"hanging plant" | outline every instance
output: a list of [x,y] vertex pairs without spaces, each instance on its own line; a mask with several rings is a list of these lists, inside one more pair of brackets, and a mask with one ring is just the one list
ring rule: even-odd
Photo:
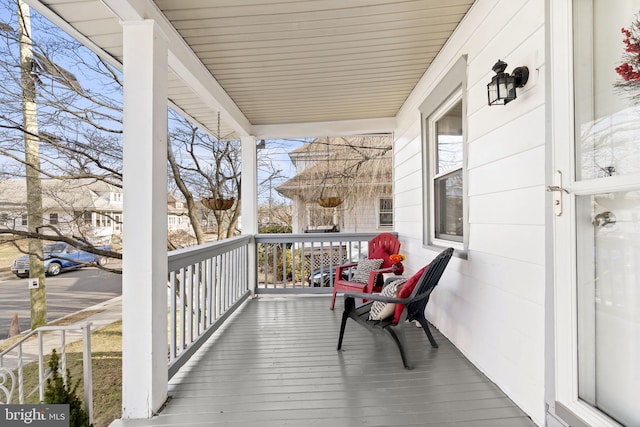
[[235,198],[217,198],[213,197],[211,198],[206,198],[202,199],[202,204],[209,209],[214,210],[226,210],[230,209],[235,201]]
[[[235,197],[228,197],[229,192],[224,191],[222,188],[224,184],[225,178],[217,167],[212,173],[213,176],[207,179],[212,191],[212,196],[201,199],[201,203],[207,208],[214,211],[222,211],[231,209],[235,202]],[[217,135],[215,136],[218,142],[224,142],[221,133],[220,113],[218,110],[217,121]],[[215,145],[212,145],[212,154],[217,165],[219,162],[216,158],[216,152]]]
[[623,42],[625,46],[625,51],[622,56],[623,63],[615,68],[616,73],[621,77],[613,86],[627,92],[634,103],[640,103],[640,26],[639,15],[636,15],[633,22],[629,28],[621,28],[621,32],[624,36]]
[[327,208],[333,208],[339,206],[342,202],[341,198],[337,197],[321,197],[317,199],[317,203],[322,207]]

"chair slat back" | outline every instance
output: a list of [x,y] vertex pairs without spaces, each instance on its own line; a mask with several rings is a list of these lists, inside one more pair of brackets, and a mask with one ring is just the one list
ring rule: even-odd
[[400,242],[393,234],[389,233],[382,233],[372,238],[368,243],[368,254],[373,254],[378,247],[383,247],[388,254],[394,254],[399,253],[400,246]]
[[408,320],[413,320],[416,313],[424,311],[430,295],[433,290],[437,285],[454,251],[454,248],[447,248],[439,254],[430,263],[428,268],[424,271],[411,295],[410,299],[419,298],[416,301],[408,303],[406,307]]

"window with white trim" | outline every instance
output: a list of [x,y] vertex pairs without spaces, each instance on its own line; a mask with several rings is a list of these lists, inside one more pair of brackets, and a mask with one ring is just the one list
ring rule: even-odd
[[382,197],[379,199],[378,212],[378,227],[393,227],[393,199],[389,197]]
[[423,195],[423,245],[435,247],[454,247],[460,257],[465,257],[468,244],[468,219],[466,195],[467,190],[466,151],[466,104],[465,100],[467,67],[466,56],[462,56],[449,70],[428,95],[420,107],[422,121]]
[[463,150],[464,146],[462,124],[462,106],[461,93],[449,100],[428,119],[430,171],[430,204],[432,209],[431,236],[433,240],[444,240],[458,242],[463,242],[464,223],[463,194]]

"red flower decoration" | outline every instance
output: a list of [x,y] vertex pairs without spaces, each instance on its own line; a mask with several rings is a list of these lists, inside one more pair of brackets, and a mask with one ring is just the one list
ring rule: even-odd
[[407,258],[404,255],[400,254],[392,254],[389,256],[389,260],[394,264],[402,262],[402,261]]
[[629,28],[620,28],[623,35],[624,52],[622,56],[623,63],[614,68],[616,72],[622,79],[614,83],[614,87],[627,91],[634,102],[640,103],[640,21],[637,14],[634,20]]

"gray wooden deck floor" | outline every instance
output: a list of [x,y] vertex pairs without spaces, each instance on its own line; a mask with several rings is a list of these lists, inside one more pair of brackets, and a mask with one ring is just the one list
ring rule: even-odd
[[306,427],[323,426],[464,426],[511,427],[535,425],[502,391],[482,374],[447,340],[434,328],[434,335],[441,347],[432,350],[422,329],[409,324],[410,353],[416,369],[409,371],[404,369],[398,351],[389,336],[372,334],[349,319],[342,352],[336,350],[341,314],[342,300],[333,312],[329,310],[329,299],[324,297],[262,297],[248,302],[226,327],[217,333],[172,380],[170,387],[171,399],[159,415],[150,420],[130,420],[117,422],[123,426],[302,426]]

